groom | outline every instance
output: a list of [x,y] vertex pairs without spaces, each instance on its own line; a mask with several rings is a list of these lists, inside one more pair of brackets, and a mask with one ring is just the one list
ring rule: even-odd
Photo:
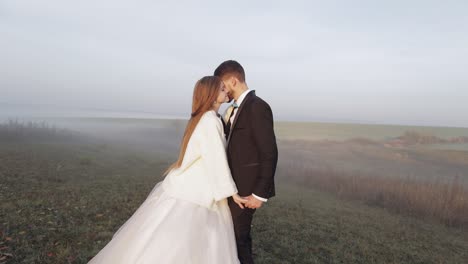
[[263,203],[275,195],[274,176],[277,164],[278,152],[273,126],[273,118],[272,111],[269,105],[259,97],[256,96],[255,91],[249,89],[246,83],[244,69],[237,61],[229,60],[219,65],[214,74],[223,80],[228,94],[234,101],[233,105],[227,110],[225,118],[225,131],[227,139],[227,156],[232,175],[240,195],[248,199],[245,208],[240,208],[230,197],[228,201],[233,220],[239,259],[242,264],[253,263],[252,251],[251,228],[252,219],[256,209],[261,207]]

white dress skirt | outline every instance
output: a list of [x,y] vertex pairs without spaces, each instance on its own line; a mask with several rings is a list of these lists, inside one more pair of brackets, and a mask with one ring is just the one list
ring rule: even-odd
[[164,264],[168,263],[193,264],[221,264],[239,263],[236,246],[231,215],[226,198],[217,202],[214,210],[170,196],[164,189],[161,182],[155,186],[146,199],[134,213],[114,234],[110,242],[87,263],[94,264]]

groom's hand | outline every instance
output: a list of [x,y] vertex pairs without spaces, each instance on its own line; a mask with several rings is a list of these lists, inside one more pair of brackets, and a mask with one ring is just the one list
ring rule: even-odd
[[235,203],[239,205],[238,206],[242,209],[244,209],[244,204],[248,202],[249,201],[245,198],[243,197],[240,197],[237,193],[232,196],[232,197]]
[[257,209],[261,207],[263,203],[263,202],[256,198],[252,195],[251,195],[247,197],[244,197],[249,201],[245,203],[245,207],[252,209]]

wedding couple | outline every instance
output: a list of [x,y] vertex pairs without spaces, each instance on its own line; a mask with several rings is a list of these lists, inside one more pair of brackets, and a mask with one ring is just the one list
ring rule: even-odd
[[[237,62],[230,60],[222,63],[215,71],[213,76],[204,77],[196,83],[193,94],[192,112],[184,133],[178,160],[167,170],[165,179],[154,187],[146,199],[134,213],[114,234],[112,240],[88,263],[113,264],[144,264],[191,263],[210,264],[253,263],[252,252],[251,225],[254,213],[268,199],[275,195],[274,178],[278,156],[276,141],[273,126],[273,116],[270,106],[247,87],[244,68]],[[228,108],[223,118],[218,113],[221,104],[234,100],[233,104]]]

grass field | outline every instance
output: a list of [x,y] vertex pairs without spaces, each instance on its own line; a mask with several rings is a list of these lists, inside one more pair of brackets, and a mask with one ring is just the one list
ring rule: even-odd
[[[388,148],[370,141],[319,141],[315,142],[291,141],[280,138],[280,159],[277,176],[277,195],[256,213],[253,225],[254,252],[256,263],[468,263],[468,230],[464,227],[451,226],[432,218],[397,210],[351,195],[344,195],[318,184],[315,169],[330,168],[335,172],[361,173],[367,177],[386,177],[411,173],[421,177],[427,174],[432,177],[459,174],[464,177],[468,167],[467,152],[460,150],[442,150],[425,147]],[[0,264],[17,263],[85,263],[109,241],[114,233],[135,211],[161,177],[162,172],[174,158],[180,124],[176,122],[156,127],[133,127],[132,123],[124,125],[117,122],[111,138],[86,137],[81,134],[69,134],[65,137],[40,132],[41,137],[35,138],[25,132],[26,140],[18,134],[4,141],[0,136]],[[103,125],[100,133],[105,133],[110,129]],[[389,174],[378,175],[379,170]],[[119,131],[119,127],[127,130]]]
[[[142,202],[155,183],[161,180],[160,173],[168,163],[164,157],[143,156],[130,151],[107,145],[59,143],[37,144],[33,143],[11,144],[3,143],[0,154],[1,160],[0,174],[1,180],[1,218],[0,251],[2,255],[0,263],[84,263],[101,249],[116,231]],[[253,232],[257,263],[465,263],[467,258],[468,234],[462,230],[449,228],[442,225],[390,213],[384,210],[357,202],[340,200],[329,194],[279,181],[278,195],[256,214]]]

